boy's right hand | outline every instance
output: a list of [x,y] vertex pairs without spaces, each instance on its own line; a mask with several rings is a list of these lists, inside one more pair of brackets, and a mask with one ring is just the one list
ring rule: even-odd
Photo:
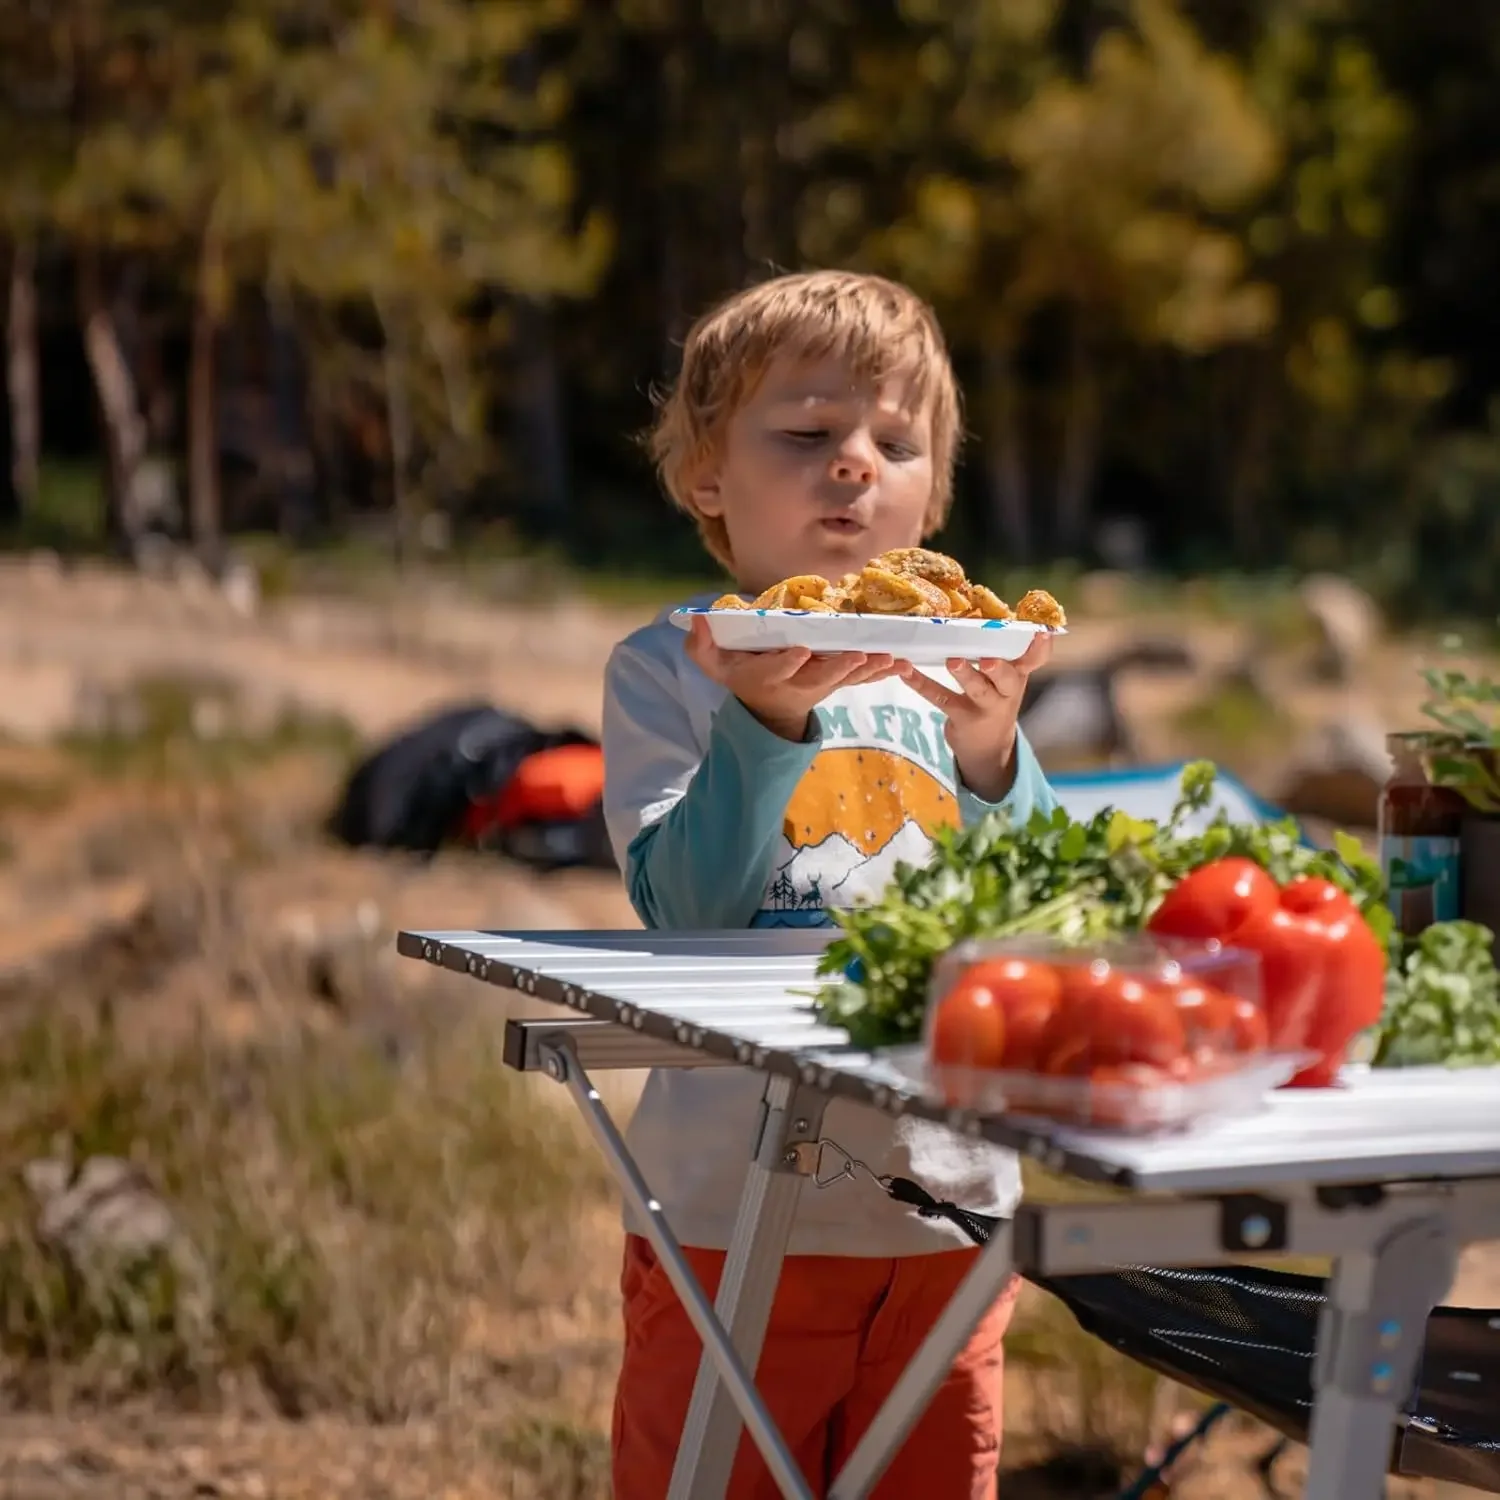
[[763,652],[725,651],[715,643],[706,619],[694,618],[686,648],[689,658],[710,678],[731,693],[768,729],[787,740],[800,741],[806,738],[809,716],[819,703],[838,689],[894,675],[895,665],[893,656],[858,653],[838,653],[815,657],[811,649],[800,647]]

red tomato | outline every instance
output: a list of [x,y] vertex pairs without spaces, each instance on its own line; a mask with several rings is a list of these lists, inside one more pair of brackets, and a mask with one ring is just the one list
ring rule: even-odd
[[1004,1067],[1008,1070],[1027,1071],[1035,1068],[1037,1060],[1037,1042],[1060,1001],[1062,990],[1058,970],[1050,964],[1019,958],[981,960],[966,970],[963,977],[965,982],[982,983],[990,989],[1004,1013],[1005,1027]]
[[1195,1081],[1199,1075],[1201,1065],[1199,1053],[1195,1052],[1185,1053],[1173,1061],[1165,1070],[1167,1078],[1177,1083],[1189,1083]]
[[1214,939],[1226,940],[1247,920],[1276,908],[1279,892],[1273,877],[1251,860],[1229,856],[1203,865],[1184,876],[1168,893],[1146,926],[1156,936],[1203,941]]
[[1386,953],[1377,936],[1358,912],[1324,925],[1324,978],[1319,1001],[1303,1039],[1305,1046],[1322,1054],[1318,1061],[1291,1080],[1291,1087],[1327,1086],[1333,1082],[1356,1035],[1378,1021],[1384,1008]]
[[1305,1045],[1320,1004],[1328,945],[1327,926],[1317,920],[1277,908],[1248,920],[1234,935],[1234,946],[1256,953],[1260,958],[1263,1011],[1269,1045],[1277,1051],[1297,1050]]
[[992,988],[981,981],[976,982],[966,974],[939,1000],[929,1036],[929,1055],[933,1063],[942,1066],[969,1067],[994,1070],[1002,1067],[1005,1045],[1005,1018],[1003,1009]]
[[1143,1102],[1131,1097],[1151,1092],[1168,1081],[1168,1073],[1147,1063],[1102,1064],[1089,1072],[1091,1094],[1084,1114],[1085,1122],[1101,1126],[1129,1126],[1137,1122]]
[[1099,967],[1061,969],[1062,1000],[1037,1041],[1036,1053],[1042,1073],[1081,1075],[1100,1065],[1143,1063],[1165,1065],[1185,1050],[1184,1029],[1171,1002],[1141,981]]
[[1164,994],[1172,1001],[1183,1024],[1188,1048],[1192,1050],[1206,1048],[1213,1052],[1249,1053],[1264,1049],[1267,1039],[1267,1024],[1260,1008],[1250,1000],[1218,989],[1212,986],[1190,980],[1161,986]]
[[1332,921],[1342,916],[1358,915],[1358,908],[1347,892],[1333,882],[1315,876],[1302,876],[1294,879],[1280,890],[1280,905],[1286,910],[1305,915],[1317,916],[1320,920]]
[[1124,1063],[1120,1064],[1103,1064],[1093,1069],[1089,1075],[1092,1084],[1137,1089],[1159,1087],[1169,1075],[1162,1069],[1146,1063]]

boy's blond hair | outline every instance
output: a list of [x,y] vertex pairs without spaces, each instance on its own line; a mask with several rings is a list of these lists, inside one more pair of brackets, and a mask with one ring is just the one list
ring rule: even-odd
[[953,471],[960,435],[960,396],[942,332],[932,308],[907,287],[877,276],[838,271],[780,275],[734,295],[697,320],[686,337],[679,379],[661,400],[649,444],[665,489],[675,505],[693,517],[708,552],[732,572],[733,562],[724,520],[702,514],[691,494],[700,469],[714,457],[732,415],[750,398],[771,362],[779,355],[811,360],[833,357],[845,360],[858,377],[880,381],[898,372],[913,376],[918,399],[926,402],[931,414],[933,491],[924,526],[924,538],[942,526],[951,504]]

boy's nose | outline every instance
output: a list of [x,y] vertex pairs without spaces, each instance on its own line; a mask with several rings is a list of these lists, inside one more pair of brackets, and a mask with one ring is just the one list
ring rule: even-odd
[[869,485],[875,479],[875,466],[873,458],[866,446],[850,444],[841,449],[834,458],[831,469],[831,476],[837,482],[851,484]]

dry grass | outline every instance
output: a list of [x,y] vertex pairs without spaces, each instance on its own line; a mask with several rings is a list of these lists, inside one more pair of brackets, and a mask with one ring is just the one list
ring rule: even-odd
[[[8,1037],[0,1054],[0,1345],[4,1383],[13,1402],[53,1406],[151,1393],[192,1406],[215,1405],[248,1386],[281,1415],[340,1410],[387,1422],[433,1412],[490,1376],[471,1338],[477,1311],[515,1305],[531,1264],[566,1252],[579,1201],[603,1195],[603,1176],[563,1113],[537,1106],[522,1082],[504,1072],[487,1037],[457,1032],[429,1037],[400,1061],[346,1035],[293,1035],[236,1047],[202,1037],[163,1056],[121,1050],[106,1018],[33,1021]],[[77,1162],[92,1156],[122,1157],[139,1164],[170,1205],[201,1266],[202,1286],[191,1287],[165,1254],[98,1276],[81,1276],[34,1233],[18,1174],[26,1162],[62,1149]]]
[[[306,964],[274,932],[288,906],[316,913],[369,895],[458,916],[451,892],[476,880],[345,862],[317,848],[316,822],[342,759],[338,726],[268,722],[201,743],[193,728],[201,691],[152,683],[140,734],[76,740],[62,756],[0,765],[0,840],[10,831],[21,858],[8,869],[16,891],[64,891],[128,874],[151,888],[144,928],[11,986],[0,1003],[0,1401],[104,1436],[151,1410],[170,1449],[189,1441],[230,1461],[239,1436],[181,1437],[193,1422],[263,1425],[264,1473],[277,1469],[274,1451],[291,1452],[271,1495],[459,1494],[503,1500],[588,1500],[608,1493],[607,1410],[617,1359],[617,1219],[607,1175],[558,1090],[501,1068],[496,1001],[439,1008],[425,1025],[408,992],[373,1005],[362,968],[334,1002],[309,985]],[[1006,1497],[1103,1494],[1132,1470],[1147,1438],[1157,1381],[1083,1333],[1053,1299],[1027,1291],[1009,1345]],[[21,1173],[28,1163],[54,1156],[132,1161],[167,1203],[192,1254],[82,1268],[43,1236]],[[478,897],[520,926],[550,924],[524,905],[541,897],[487,873]],[[1079,1188],[1033,1173],[1032,1196],[1077,1196]],[[142,1448],[120,1464],[134,1474],[156,1461]],[[110,1476],[91,1494],[125,1493]],[[328,861],[338,896],[319,887]],[[11,1482],[0,1443],[0,1493]]]

